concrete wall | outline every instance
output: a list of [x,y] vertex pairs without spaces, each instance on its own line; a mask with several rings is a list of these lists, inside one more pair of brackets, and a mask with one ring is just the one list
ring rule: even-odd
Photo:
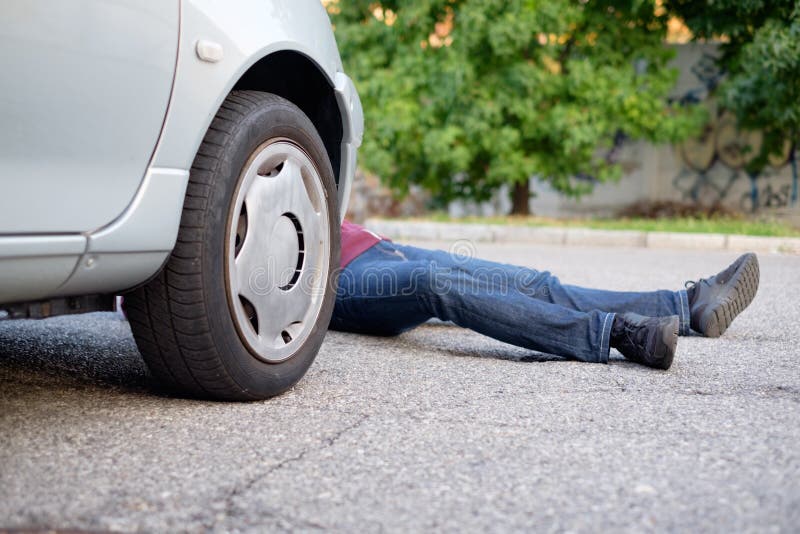
[[[676,45],[676,57],[672,64],[679,69],[680,76],[672,96],[675,100],[685,102],[702,102],[709,107],[711,119],[701,140],[694,140],[678,146],[655,146],[645,143],[623,141],[613,155],[623,168],[624,176],[618,183],[599,184],[592,194],[577,200],[562,197],[545,183],[533,181],[532,190],[536,195],[531,201],[531,209],[535,214],[557,217],[594,214],[609,215],[636,202],[670,200],[702,203],[708,205],[719,202],[728,207],[747,212],[797,212],[797,178],[789,161],[789,143],[787,139],[786,153],[758,176],[750,176],[741,168],[749,153],[744,147],[759,144],[759,134],[737,132],[733,117],[719,111],[708,95],[723,76],[712,59],[717,55],[716,46],[711,44]],[[504,214],[509,210],[508,191],[499,191],[493,201],[483,204],[456,202],[449,207],[451,216]]]

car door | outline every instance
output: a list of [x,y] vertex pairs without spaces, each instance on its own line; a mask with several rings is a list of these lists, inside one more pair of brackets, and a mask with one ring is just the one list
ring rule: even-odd
[[143,177],[157,143],[169,101],[177,54],[179,27],[179,0],[4,0],[0,5],[0,185],[0,235],[74,233],[93,231],[113,221],[130,203]]

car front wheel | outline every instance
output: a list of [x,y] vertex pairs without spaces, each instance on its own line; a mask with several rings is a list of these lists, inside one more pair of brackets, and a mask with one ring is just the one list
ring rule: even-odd
[[286,391],[303,376],[318,352],[330,321],[335,295],[335,271],[339,258],[339,234],[335,179],[324,145],[309,118],[291,102],[272,94],[250,91],[234,91],[225,101],[211,124],[192,166],[177,243],[164,269],[155,279],[125,297],[125,306],[137,344],[152,373],[161,381],[193,396],[230,400],[256,400],[270,397]]

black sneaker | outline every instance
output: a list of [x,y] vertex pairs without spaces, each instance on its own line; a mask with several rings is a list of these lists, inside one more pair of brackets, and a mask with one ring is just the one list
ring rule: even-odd
[[612,325],[611,340],[610,345],[620,351],[626,359],[647,366],[666,370],[671,366],[675,353],[677,343],[679,327],[679,316],[659,317],[646,317],[633,313],[617,314]]
[[690,325],[693,330],[707,337],[719,337],[724,333],[733,321],[752,301],[758,289],[760,272],[757,256],[753,253],[747,253],[740,257],[723,271],[712,277],[694,282],[686,282],[690,308]]

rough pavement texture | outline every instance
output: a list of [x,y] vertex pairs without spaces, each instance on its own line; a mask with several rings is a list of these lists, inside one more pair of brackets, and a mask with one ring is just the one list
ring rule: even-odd
[[[675,365],[666,373],[623,362],[617,352],[609,365],[580,364],[521,350],[448,325],[430,325],[391,340],[331,332],[313,368],[295,389],[275,400],[249,404],[224,404],[169,398],[152,383],[138,355],[126,323],[113,313],[0,324],[0,527],[41,527],[133,531],[259,531],[332,529],[342,531],[503,531],[520,530],[565,531],[795,531],[800,523],[800,257],[762,256],[762,285],[756,300],[721,339],[681,338]],[[477,253],[491,259],[551,269],[565,282],[621,289],[679,288],[687,278],[713,274],[736,257],[733,253],[480,244]]]

